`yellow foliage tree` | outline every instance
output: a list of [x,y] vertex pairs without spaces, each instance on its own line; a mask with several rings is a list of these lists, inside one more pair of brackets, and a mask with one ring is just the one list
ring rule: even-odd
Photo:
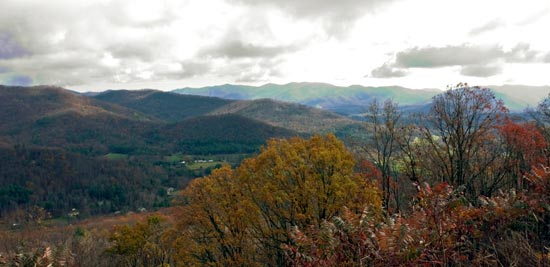
[[315,136],[308,140],[297,138],[286,140],[271,140],[256,157],[245,160],[234,172],[228,166],[215,171],[209,176],[192,182],[184,194],[188,203],[183,208],[179,223],[173,235],[179,235],[175,242],[178,250],[177,260],[181,263],[190,266],[279,266],[284,264],[284,252],[281,246],[293,242],[290,233],[293,227],[305,228],[309,226],[318,227],[321,223],[334,217],[345,208],[360,212],[367,207],[375,213],[381,211],[381,200],[379,191],[362,177],[354,172],[354,161],[352,156],[338,139],[332,135],[326,136]]

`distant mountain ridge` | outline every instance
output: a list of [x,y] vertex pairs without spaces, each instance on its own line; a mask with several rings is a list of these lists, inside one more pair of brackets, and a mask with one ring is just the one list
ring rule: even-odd
[[[107,92],[105,98],[115,99],[119,102],[129,104],[125,106],[75,93],[65,89],[51,86],[21,87],[0,86],[0,145],[9,147],[18,144],[41,147],[63,148],[67,151],[97,156],[109,153],[157,154],[209,152],[205,147],[213,147],[203,141],[220,144],[230,141],[234,146],[225,149],[225,152],[237,151],[241,153],[253,151],[261,146],[267,139],[297,136],[297,132],[265,123],[261,121],[241,116],[237,114],[210,116],[208,112],[233,101],[196,96],[186,96],[156,91],[133,91]],[[170,114],[172,106],[182,106],[173,112],[177,115]]]
[[[197,88],[186,88],[176,89],[171,92],[183,94],[208,96],[239,100],[245,100],[267,98],[283,101],[303,104],[314,107],[318,107],[336,112],[345,115],[354,115],[364,113],[369,103],[376,99],[382,100],[391,99],[397,102],[401,107],[412,106],[421,106],[430,102],[432,97],[442,92],[442,90],[434,89],[411,89],[398,86],[370,87],[355,85],[345,87],[322,83],[291,83],[282,85],[274,84],[267,84],[260,86],[233,85],[229,84]],[[530,106],[534,106],[550,93],[550,86],[503,85],[505,86],[484,86],[492,89],[497,97],[503,99],[509,109],[518,111]]]
[[270,99],[240,100],[231,100],[214,97],[181,94],[151,90],[119,90],[102,92],[94,97],[97,99],[133,109],[160,120],[168,122],[177,122],[185,119],[199,116],[233,114],[260,121],[276,127],[280,127],[303,133],[317,133],[333,131],[346,125],[358,123],[354,121],[329,111],[296,103],[283,102]]

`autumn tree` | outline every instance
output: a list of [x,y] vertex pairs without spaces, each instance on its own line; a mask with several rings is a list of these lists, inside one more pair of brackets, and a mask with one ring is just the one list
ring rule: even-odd
[[140,266],[169,266],[172,261],[172,257],[171,249],[163,239],[163,233],[166,227],[164,223],[164,218],[157,216],[152,216],[147,218],[147,222],[139,222],[132,226],[128,225],[120,225],[115,227],[109,239],[111,246],[106,250],[109,254],[115,256],[115,261],[117,266],[139,267]]
[[176,249],[176,261],[187,266],[259,266],[260,260],[256,251],[256,242],[249,228],[251,222],[257,219],[257,208],[251,205],[250,199],[245,198],[242,194],[242,185],[238,183],[234,172],[228,165],[213,171],[209,176],[192,181],[183,193],[186,202],[179,213],[177,227],[167,234],[175,238],[173,244]]
[[508,172],[510,184],[518,189],[524,189],[523,182],[523,176],[531,170],[532,166],[538,166],[547,162],[544,152],[547,144],[542,133],[534,123],[516,123],[510,120],[506,120],[504,124],[498,128],[502,141],[502,145],[505,150],[503,167]]
[[398,186],[399,186],[398,177],[396,173],[394,164],[395,160],[393,157],[397,156],[399,148],[398,136],[399,131],[398,124],[402,114],[398,112],[398,104],[389,99],[381,103],[375,99],[368,107],[368,112],[365,116],[367,123],[367,128],[371,134],[369,141],[365,149],[366,154],[369,160],[374,163],[376,167],[380,170],[381,176],[381,183],[383,194],[383,203],[384,207],[389,207],[392,196],[395,201],[394,206],[399,211],[400,202]]
[[474,198],[478,195],[491,195],[498,187],[502,181],[502,175],[493,173],[493,165],[500,155],[497,150],[499,146],[496,142],[496,126],[501,125],[507,114],[507,110],[502,100],[497,99],[490,89],[475,87],[471,87],[466,84],[459,84],[433,98],[430,113],[423,115],[420,127],[424,141],[431,148],[430,152],[423,156],[429,158],[429,166],[423,166],[431,171],[433,180],[444,181],[456,186],[465,186],[468,194]]
[[210,176],[195,181],[184,191],[188,204],[184,207],[176,233],[180,234],[176,241],[180,262],[187,262],[191,266],[197,265],[220,266],[280,266],[285,264],[283,245],[293,242],[289,231],[295,227],[318,226],[340,213],[344,207],[357,212],[367,209],[377,213],[381,207],[380,197],[376,188],[359,175],[354,174],[354,160],[343,144],[332,135],[327,136],[315,136],[308,140],[297,138],[286,140],[271,140],[256,157],[246,159],[234,172],[227,167],[213,172]]

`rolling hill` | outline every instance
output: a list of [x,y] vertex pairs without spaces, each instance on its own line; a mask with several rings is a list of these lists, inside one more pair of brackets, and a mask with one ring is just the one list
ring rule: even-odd
[[255,151],[269,139],[274,137],[281,138],[286,138],[300,135],[297,132],[287,129],[266,124],[266,123],[234,114],[224,114],[222,115],[210,115],[190,118],[176,123],[168,124],[155,130],[149,134],[150,138],[156,142],[169,144],[173,147],[171,150],[186,154],[219,154],[242,153],[250,153]]
[[[442,91],[435,89],[410,89],[398,86],[370,87],[355,85],[344,87],[321,83],[291,83],[283,85],[269,84],[256,87],[252,86],[236,85],[227,84],[223,85],[198,88],[184,88],[173,90],[177,93],[217,97],[240,100],[266,98],[297,103],[330,110],[345,115],[356,115],[364,112],[367,105],[375,98],[382,100],[387,99],[392,99],[404,107],[409,106],[421,106],[430,102],[432,97]],[[493,89],[497,97],[503,99],[508,107],[514,111],[520,111],[529,106],[534,106],[550,93],[550,86],[502,85],[504,86],[483,86]]]
[[326,110],[314,108],[299,104],[283,102],[269,99],[259,99],[257,100],[245,100],[237,101],[221,107],[209,113],[212,114],[236,114],[268,123],[268,124],[293,130],[302,133],[315,133],[333,131],[346,125],[358,123],[351,120]]
[[[182,118],[204,114],[223,104],[232,102],[222,99],[180,95],[155,91],[140,91],[108,92],[111,101],[116,100],[129,106],[136,105],[136,109],[130,108],[74,93],[65,89],[53,87],[10,87],[2,86],[0,90],[0,98],[3,104],[0,108],[0,141],[4,144],[22,144],[43,147],[55,147],[82,154],[97,156],[109,153],[140,154],[169,154],[179,152],[178,143],[197,144],[195,150],[204,153],[209,153],[204,140],[218,144],[227,141],[227,133],[234,137],[231,141],[236,152],[244,149],[237,148],[241,145],[249,152],[259,148],[268,139],[274,137],[285,137],[297,135],[293,131],[276,127],[256,120],[239,116],[220,116],[196,117],[192,120]],[[179,106],[176,115],[169,114],[172,106]],[[156,138],[159,136],[169,136],[170,138]],[[167,131],[165,135],[157,133]]]
[[[234,160],[227,163],[236,164],[243,154],[254,153],[270,138],[285,138],[300,135],[294,131],[235,114],[203,115],[222,105],[233,101],[150,91],[124,92],[107,92],[110,102],[78,94],[61,88],[45,86],[33,87],[16,87],[0,86],[0,185],[0,223],[7,219],[12,220],[17,212],[38,208],[55,216],[63,217],[75,207],[83,216],[148,209],[169,206],[172,197],[166,193],[169,188],[182,189],[194,176],[207,174],[214,166],[193,170],[180,163],[181,158],[213,158],[220,154],[232,154]],[[174,115],[170,113],[171,107],[178,107]],[[113,103],[117,101],[130,107]],[[9,222],[21,223],[17,220]]]
[[157,119],[169,122],[177,122],[188,118],[207,115],[236,114],[251,119],[260,121],[277,127],[281,127],[303,133],[314,133],[327,132],[355,122],[351,120],[326,110],[293,103],[289,103],[268,99],[246,100],[235,101],[214,97],[187,95],[151,90],[140,90],[136,91],[120,90],[118,91],[108,91],[95,96],[97,99],[137,110]]
[[163,92],[155,90],[110,90],[94,96],[97,99],[119,105],[139,111],[154,117],[158,119],[170,122],[177,122],[189,117],[194,117],[204,115],[234,101],[219,98],[190,95],[184,95],[180,94]]

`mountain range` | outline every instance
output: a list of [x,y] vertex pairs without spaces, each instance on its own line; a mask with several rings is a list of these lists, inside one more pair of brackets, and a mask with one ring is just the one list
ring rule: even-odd
[[[286,85],[270,84],[258,87],[228,85],[194,89],[190,88],[168,92],[153,90],[112,90],[91,94],[83,94],[53,86],[18,87],[0,85],[0,173],[0,219],[21,207],[42,206],[56,216],[61,216],[73,208],[80,209],[84,214],[93,215],[141,208],[151,208],[169,205],[171,197],[164,192],[170,188],[183,188],[192,178],[205,174],[219,164],[238,164],[243,157],[256,152],[269,138],[286,138],[321,133],[334,132],[337,136],[354,144],[368,133],[363,122],[350,119],[364,112],[371,100],[390,98],[399,102],[404,112],[425,111],[429,106],[431,98],[441,90],[415,90],[399,87],[338,87],[326,84],[295,83]],[[512,108],[534,105],[548,93],[547,87],[502,86],[494,89],[497,96],[502,98]],[[181,162],[206,158],[214,162],[189,168]]]
[[[392,99],[401,106],[410,110],[410,107],[427,105],[433,97],[443,91],[436,89],[411,89],[397,86],[375,87],[368,87],[357,85],[344,87],[323,83],[291,83],[283,85],[267,84],[260,86],[233,85],[229,84],[197,88],[184,88],[173,90],[175,93],[216,97],[227,99],[245,100],[267,98],[296,103],[328,110],[347,116],[365,113],[367,105],[375,99],[383,100]],[[482,86],[492,89],[497,97],[501,98],[509,109],[513,111],[520,111],[530,106],[535,106],[550,93],[550,86],[502,85],[504,86]]]
[[[207,114],[234,101],[208,97],[186,96],[157,91],[132,91],[106,92],[98,95],[94,98],[79,94],[60,88],[47,86],[27,87],[14,87],[0,86],[0,98],[3,102],[0,106],[0,145],[21,144],[42,147],[54,147],[88,155],[100,155],[110,153],[159,154],[209,152],[200,146],[212,147],[212,144],[229,143],[234,144],[235,151],[224,152],[249,152],[255,150],[269,138],[297,136],[298,132],[237,114]],[[236,149],[240,144],[242,149]]]

